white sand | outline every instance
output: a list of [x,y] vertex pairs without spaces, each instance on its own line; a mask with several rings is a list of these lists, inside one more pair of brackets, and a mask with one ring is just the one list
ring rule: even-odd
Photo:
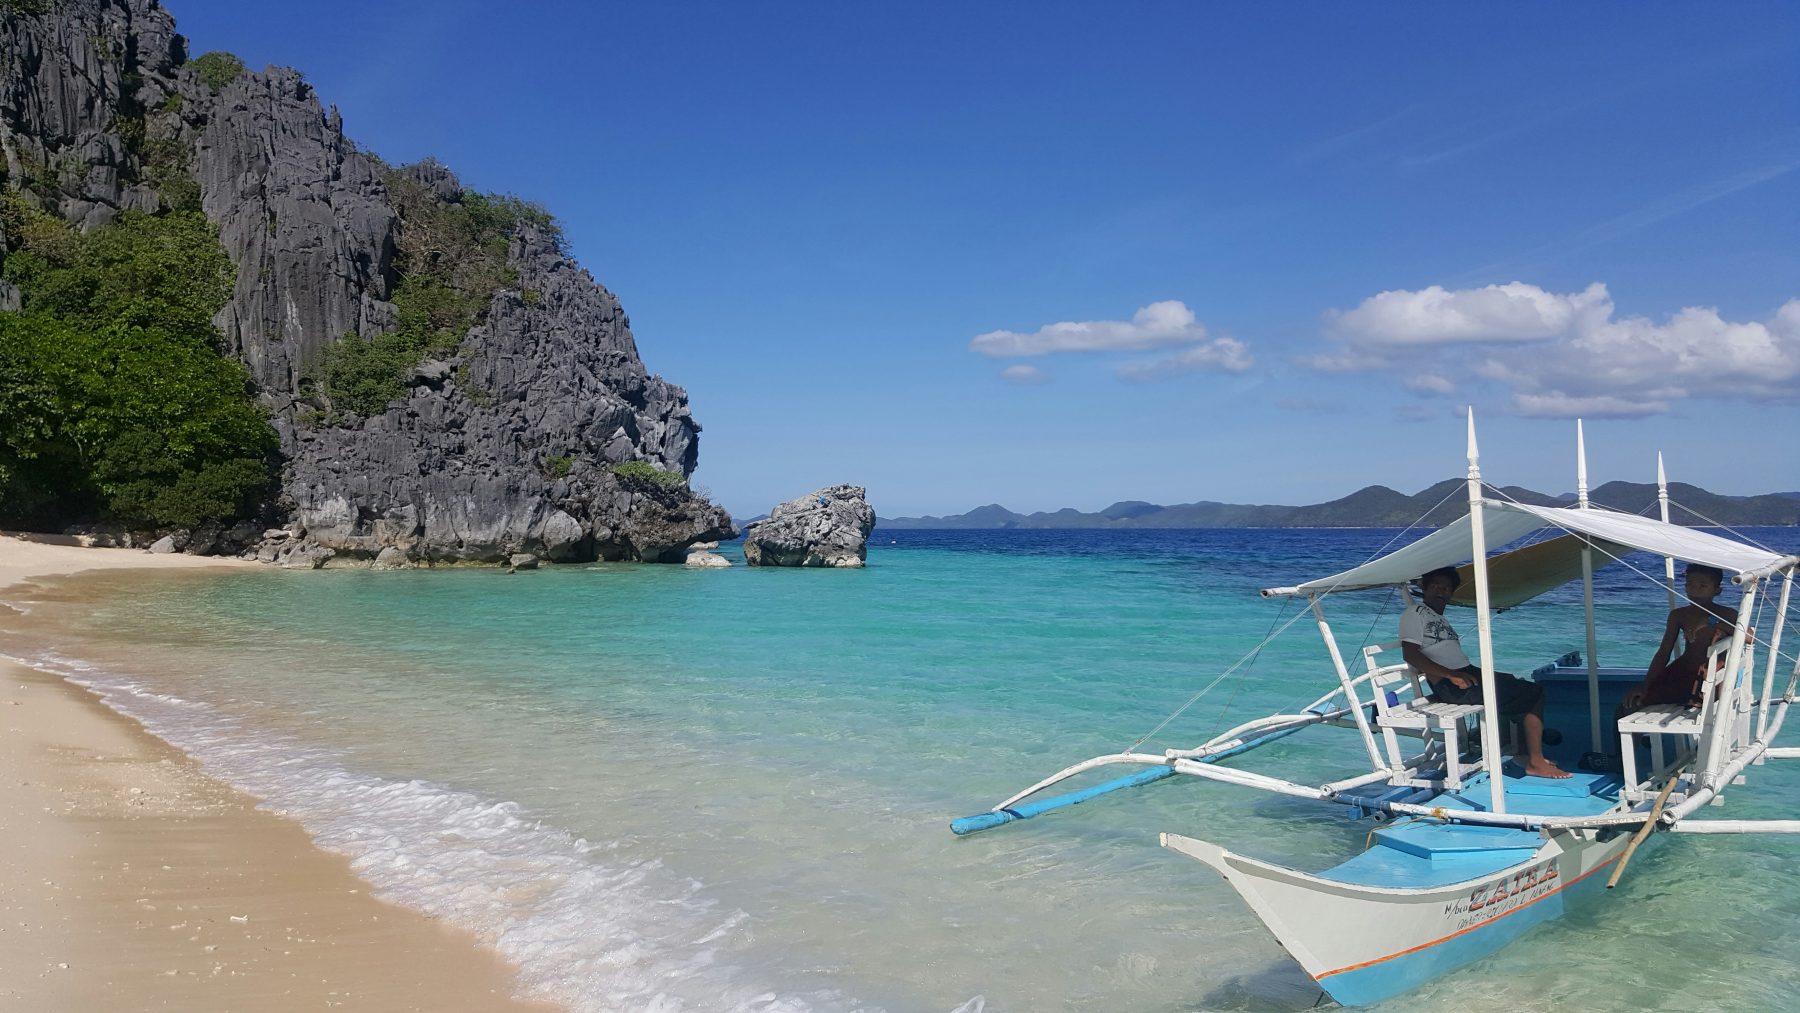
[[[0,662],[0,1008],[28,1010],[549,1010],[510,999],[514,969],[469,936],[373,898],[343,859],[319,850],[296,823],[255,809],[255,800],[203,774],[192,760],[72,683],[17,665]],[[25,580],[104,568],[173,568],[257,566],[240,561],[31,541],[0,534],[0,590]]]

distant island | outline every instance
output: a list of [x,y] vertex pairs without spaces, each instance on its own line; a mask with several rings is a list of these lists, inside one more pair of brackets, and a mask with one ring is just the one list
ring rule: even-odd
[[[1021,515],[995,503],[954,515],[878,519],[878,527],[889,529],[1014,529],[1330,527],[1404,527],[1418,522],[1438,527],[1468,512],[1463,479],[1447,479],[1410,496],[1384,486],[1372,485],[1337,500],[1305,506],[1236,504],[1208,501],[1165,506],[1141,501],[1120,501],[1098,512],[1081,512],[1072,508]],[[1800,490],[1742,497],[1721,495],[1684,483],[1670,484],[1671,521],[1687,525],[1786,526],[1800,525]],[[1595,505],[1631,513],[1656,513],[1657,490],[1654,484],[1611,482],[1589,492]],[[1535,505],[1572,505],[1576,498],[1571,492],[1553,496],[1518,487],[1503,487],[1502,492],[1517,501]]]

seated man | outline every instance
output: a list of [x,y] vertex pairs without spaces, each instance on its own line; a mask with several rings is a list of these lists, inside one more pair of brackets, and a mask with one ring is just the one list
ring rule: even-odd
[[[1719,638],[1731,638],[1738,617],[1736,609],[1713,603],[1723,584],[1723,571],[1716,567],[1700,564],[1687,564],[1684,575],[1686,594],[1690,604],[1672,610],[1668,616],[1664,635],[1642,685],[1628,693],[1620,709],[1621,715],[1654,704],[1696,705],[1704,674],[1702,670],[1708,650]],[[1682,652],[1675,654],[1678,633],[1683,644]]]
[[[1404,660],[1427,680],[1434,700],[1455,704],[1481,704],[1480,668],[1471,664],[1459,645],[1461,640],[1442,613],[1461,580],[1454,567],[1441,567],[1419,577],[1421,598],[1400,619],[1400,636]],[[1503,721],[1520,723],[1524,729],[1525,757],[1515,759],[1528,775],[1550,778],[1567,778],[1571,776],[1543,754],[1543,687],[1507,673],[1495,672],[1496,705]]]

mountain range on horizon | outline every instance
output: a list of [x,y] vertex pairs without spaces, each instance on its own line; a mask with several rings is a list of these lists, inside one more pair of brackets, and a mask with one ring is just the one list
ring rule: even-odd
[[[1303,506],[1227,503],[1211,501],[1166,505],[1130,500],[1117,502],[1096,513],[1066,508],[1023,515],[993,503],[957,515],[878,518],[878,526],[890,529],[1022,529],[1308,527],[1406,527],[1416,523],[1437,527],[1468,513],[1464,479],[1446,479],[1410,496],[1381,485],[1372,485],[1333,501]],[[1692,525],[1792,526],[1800,523],[1800,490],[1748,496],[1720,495],[1686,483],[1669,484],[1671,521]],[[1654,484],[1614,481],[1590,491],[1592,504],[1629,513],[1655,513],[1658,489]],[[1574,504],[1574,493],[1550,495],[1515,486],[1500,487],[1500,493],[1525,504],[1554,506]]]

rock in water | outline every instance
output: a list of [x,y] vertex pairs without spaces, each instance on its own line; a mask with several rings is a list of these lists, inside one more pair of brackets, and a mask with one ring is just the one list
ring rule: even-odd
[[539,560],[536,555],[528,553],[517,553],[510,556],[508,563],[510,570],[527,570],[539,568]]
[[411,568],[411,563],[404,551],[395,546],[388,546],[378,554],[372,566],[376,570],[395,570]]
[[865,563],[867,538],[875,524],[875,510],[865,502],[865,488],[838,484],[776,506],[769,517],[745,528],[745,557],[748,566],[862,567]]
[[731,566],[730,560],[716,553],[704,550],[689,551],[684,565],[689,568],[727,568]]

